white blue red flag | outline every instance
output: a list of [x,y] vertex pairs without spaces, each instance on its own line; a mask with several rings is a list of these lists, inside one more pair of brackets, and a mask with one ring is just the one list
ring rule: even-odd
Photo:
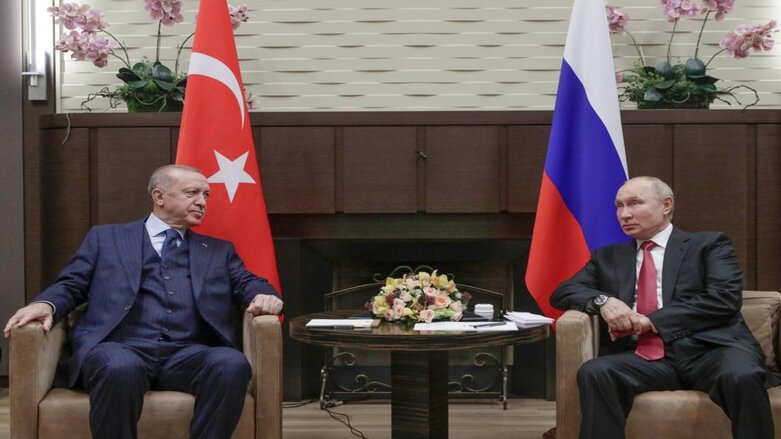
[[617,94],[614,66],[604,0],[574,0],[561,70],[555,107],[525,280],[529,290],[545,315],[556,318],[562,313],[550,305],[549,298],[558,284],[572,276],[587,262],[592,251],[604,245],[627,240],[617,221],[614,202],[616,191],[627,179],[628,175]]

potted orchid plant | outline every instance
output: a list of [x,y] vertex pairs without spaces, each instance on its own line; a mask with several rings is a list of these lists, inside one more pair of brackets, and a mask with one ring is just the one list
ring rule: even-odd
[[[741,24],[733,31],[726,34],[719,44],[721,49],[704,61],[700,56],[700,47],[705,26],[710,18],[720,21],[734,9],[734,0],[703,0],[699,5],[693,0],[660,0],[666,20],[674,25],[667,46],[667,56],[653,66],[649,65],[637,40],[628,30],[629,16],[615,6],[607,5],[606,10],[610,33],[629,36],[639,56],[639,61],[630,69],[620,72],[617,76],[620,86],[619,98],[623,101],[636,102],[639,109],[666,108],[707,108],[716,100],[729,104],[733,102],[746,108],[756,104],[759,98],[755,90],[747,85],[735,85],[719,89],[715,84],[720,80],[707,74],[708,66],[721,52],[738,59],[747,57],[752,50],[758,52],[771,50],[774,44],[773,35],[776,31],[776,21],[772,20],[765,24],[750,26]],[[682,19],[694,19],[702,16],[698,37],[693,56],[684,62],[674,63],[670,53],[674,37]],[[734,92],[740,88],[753,92],[754,101],[746,104],[740,101]]]
[[[183,21],[181,0],[144,0],[144,7],[150,19],[158,23],[157,31],[155,60],[144,58],[140,62],[132,63],[126,45],[108,30],[109,24],[100,10],[92,8],[88,4],[64,3],[59,7],[51,7],[47,9],[67,31],[55,45],[55,49],[65,53],[70,53],[73,60],[92,62],[96,67],[105,68],[108,64],[111,57],[118,59],[122,64],[116,76],[125,83],[113,90],[106,86],[98,92],[90,93],[81,106],[87,110],[91,109],[86,105],[94,99],[100,97],[110,98],[110,108],[116,108],[120,102],[125,102],[129,112],[182,111],[185,94],[187,74],[179,70],[179,59],[183,49],[194,33],[189,34],[177,48],[177,55],[172,70],[160,62],[160,48],[162,26],[170,27]],[[247,6],[234,7],[229,5],[229,12],[234,31],[244,22],[248,21]],[[251,109],[255,99],[245,90],[245,94]]]

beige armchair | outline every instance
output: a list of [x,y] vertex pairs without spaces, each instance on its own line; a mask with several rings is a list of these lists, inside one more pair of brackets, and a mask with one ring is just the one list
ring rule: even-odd
[[[9,358],[10,412],[11,438],[19,439],[91,438],[88,420],[89,404],[88,395],[82,391],[51,387],[60,353],[66,338],[65,323],[60,323],[45,335],[39,322],[12,329]],[[282,344],[280,323],[276,316],[245,316],[243,327],[243,350],[253,368],[253,376],[246,396],[244,409],[233,438],[247,438],[280,439],[282,435]],[[189,426],[195,397],[189,394],[171,391],[151,391],[146,394],[138,431],[139,438],[189,438]]]
[[[711,401],[704,392],[675,391],[647,392],[636,397],[627,422],[626,433],[627,439],[689,439],[694,438],[731,439],[730,421],[719,407]],[[597,343],[591,317],[578,311],[568,311],[558,320],[556,335],[557,439],[574,439],[578,437],[580,422],[580,409],[576,379],[577,371],[582,364],[595,356]],[[779,315],[781,311],[781,294],[773,292],[744,291],[742,313],[746,322],[765,352],[768,367],[778,373],[779,346]],[[781,386],[768,389],[775,423],[775,437],[781,439]]]

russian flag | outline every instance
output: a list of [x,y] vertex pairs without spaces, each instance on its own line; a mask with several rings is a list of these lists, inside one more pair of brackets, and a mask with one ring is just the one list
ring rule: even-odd
[[611,43],[605,9],[604,0],[574,0],[566,42],[552,124],[525,280],[529,290],[545,315],[556,318],[563,313],[550,306],[549,299],[554,289],[584,266],[593,250],[602,246],[628,239],[619,226],[615,212],[614,200],[617,190],[627,179],[628,175],[617,94]]

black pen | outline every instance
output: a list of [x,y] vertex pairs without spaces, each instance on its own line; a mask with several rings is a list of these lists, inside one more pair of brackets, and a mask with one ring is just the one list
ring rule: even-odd
[[491,322],[493,323],[475,324],[470,325],[474,328],[487,327],[504,326],[506,322]]

